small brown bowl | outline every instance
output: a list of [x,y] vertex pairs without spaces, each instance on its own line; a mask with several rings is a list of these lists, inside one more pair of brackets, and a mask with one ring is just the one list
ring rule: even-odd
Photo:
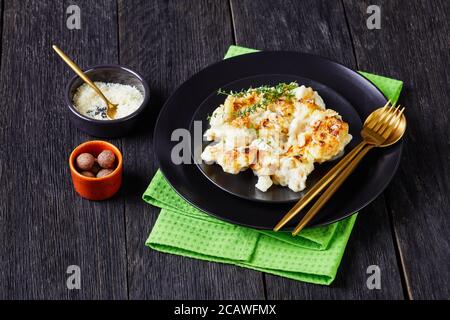
[[[69,165],[74,187],[77,193],[84,198],[91,200],[104,200],[114,196],[120,188],[122,181],[122,172],[123,160],[122,155],[118,148],[108,142],[97,140],[89,141],[81,144],[73,150],[69,158]],[[104,150],[109,150],[113,152],[116,158],[114,171],[108,175],[100,178],[83,176],[77,169],[75,161],[78,156],[83,153],[89,153],[96,157]]]

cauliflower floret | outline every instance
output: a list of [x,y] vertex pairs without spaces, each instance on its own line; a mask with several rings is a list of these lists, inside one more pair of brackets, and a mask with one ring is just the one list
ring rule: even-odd
[[307,177],[314,169],[313,161],[307,160],[300,161],[294,157],[286,157],[281,159],[279,168],[273,177],[273,180],[277,183],[283,186],[287,186],[296,193],[304,189],[305,189],[306,185],[305,185]]
[[[338,115],[336,113],[332,116],[325,115],[321,117],[321,120],[317,120],[311,124],[312,128],[311,142],[308,147],[308,151],[313,156],[315,161],[320,163],[331,160],[343,152],[344,148],[350,141],[352,137],[348,132],[348,124],[342,121]],[[328,114],[332,114],[330,111]]]
[[260,176],[259,175],[257,184],[254,186],[263,192],[265,192],[271,187],[273,183],[270,177],[271,176]]
[[325,109],[325,104],[323,100],[318,93],[311,88],[310,87],[306,87],[303,85],[301,86],[296,88],[292,90],[297,100],[303,100],[310,101],[321,109]]
[[209,145],[205,148],[201,155],[201,159],[206,162],[204,163],[210,164],[214,163],[216,161],[217,157],[218,150],[224,149],[223,148],[223,144],[221,143],[216,143],[218,144]]

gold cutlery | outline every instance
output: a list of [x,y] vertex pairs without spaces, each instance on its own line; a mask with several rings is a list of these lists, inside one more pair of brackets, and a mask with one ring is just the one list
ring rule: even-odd
[[280,221],[273,230],[278,231],[289,221],[295,216],[314,198],[329,184],[334,181],[303,218],[292,233],[295,237],[317,213],[351,173],[364,156],[374,147],[387,147],[397,142],[404,134],[406,127],[406,119],[403,114],[404,108],[400,110],[400,105],[396,108],[388,102],[385,106],[372,112],[366,120],[360,133],[364,140],[350,152],[336,165],[317,183],[308,191],[305,195]]
[[117,104],[111,103],[101,91],[89,77],[81,70],[77,64],[73,61],[60,49],[55,45],[51,46],[55,51],[70,68],[87,84],[103,99],[106,104],[107,108],[106,114],[110,119],[114,119],[117,111]]

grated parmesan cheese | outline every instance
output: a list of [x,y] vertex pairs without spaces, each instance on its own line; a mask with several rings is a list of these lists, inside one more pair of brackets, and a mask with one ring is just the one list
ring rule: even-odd
[[[97,86],[108,99],[114,104],[118,104],[115,119],[126,117],[137,110],[144,100],[143,94],[134,86],[116,83],[94,82]],[[106,104],[100,96],[87,84],[84,84],[79,87],[74,95],[73,100],[76,109],[83,115],[93,119],[102,120],[109,120],[106,114],[107,107]]]

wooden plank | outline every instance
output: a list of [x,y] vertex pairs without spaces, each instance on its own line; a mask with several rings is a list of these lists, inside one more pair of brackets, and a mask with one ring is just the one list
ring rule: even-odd
[[[3,0],[0,0],[0,39],[2,35],[3,21],[3,7],[4,5]],[[0,42],[0,58],[1,56],[2,49],[1,46],[1,40]],[[0,60],[1,62],[1,57]],[[1,68],[1,64],[0,66]]]
[[[283,3],[250,0],[232,1],[231,5],[237,44],[260,49],[301,51],[326,56],[356,69],[356,63],[352,50],[352,45],[346,24],[342,3],[335,1],[283,1]],[[268,275],[266,276],[267,296],[271,299],[402,299],[403,294],[389,221],[382,195],[373,204],[362,210],[350,240],[335,282],[329,287],[323,287],[293,281]],[[382,275],[382,290],[369,290],[366,285],[367,267],[374,264],[380,267]]]
[[231,266],[204,262],[160,253],[145,247],[144,243],[160,211],[144,203],[140,198],[156,170],[156,166],[152,151],[152,131],[156,115],[163,102],[174,89],[190,76],[209,64],[221,60],[232,40],[231,24],[228,3],[224,1],[145,1],[141,0],[130,5],[125,1],[119,1],[120,62],[141,72],[148,81],[153,94],[149,108],[148,116],[136,134],[124,140],[123,150],[126,161],[125,166],[126,175],[125,182],[128,198],[125,205],[127,238],[129,290],[131,299],[259,299],[264,298],[262,274],[244,269]]
[[448,164],[450,157],[450,148],[448,136],[448,124],[450,120],[448,112],[448,85],[450,78],[449,24],[450,2],[444,0],[424,1],[409,1],[407,5],[402,1],[377,1],[381,9],[381,30],[367,30],[365,21],[367,17],[366,10],[371,1],[344,1],[355,45],[355,50],[360,68],[405,80],[405,93],[399,101],[407,107],[408,126],[402,160],[398,173],[385,193],[389,210],[392,215],[396,238],[405,272],[409,297],[416,299],[450,299],[450,271],[448,260],[450,253],[450,217],[449,213],[450,201],[450,168]]
[[[57,44],[83,67],[95,64],[117,62],[117,39],[116,2],[111,0],[91,1],[81,0],[75,1],[81,9],[81,30],[69,30],[66,26],[66,8],[74,2],[41,1],[36,2],[5,0],[4,9],[2,48],[2,65],[0,77],[1,110],[0,125],[0,183],[0,298],[33,299],[103,299],[127,298],[123,195],[106,202],[90,202],[82,199],[75,194],[71,184],[67,160],[72,149],[80,143],[93,138],[78,131],[69,121],[67,108],[64,102],[65,85],[73,74],[53,52],[50,45]],[[68,265],[78,265],[81,269],[81,290],[68,290],[66,286]]]

